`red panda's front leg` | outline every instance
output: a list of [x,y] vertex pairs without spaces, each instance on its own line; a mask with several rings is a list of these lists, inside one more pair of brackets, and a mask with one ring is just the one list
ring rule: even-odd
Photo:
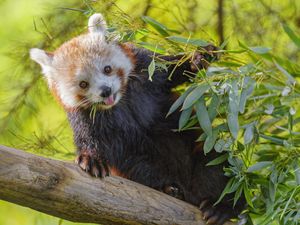
[[79,150],[76,158],[75,161],[85,172],[87,172],[93,176],[98,177],[110,176],[109,175],[109,169],[107,160],[98,152],[94,149],[83,149]]

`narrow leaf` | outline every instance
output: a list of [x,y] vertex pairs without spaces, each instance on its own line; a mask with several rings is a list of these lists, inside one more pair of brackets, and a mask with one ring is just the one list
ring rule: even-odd
[[252,197],[251,199],[251,194],[247,186],[246,185],[245,183],[243,189],[244,190],[244,194],[246,201],[250,207],[251,206],[253,209]]
[[231,83],[231,87],[229,93],[229,107],[228,111],[229,111],[227,115],[228,125],[230,132],[235,139],[237,139],[239,128],[238,114],[239,110],[239,101],[238,90],[237,81],[235,80],[234,79]]
[[271,49],[272,48],[263,47],[260,46],[256,47],[249,47],[249,49],[255,53],[260,54],[264,54],[268,53]]
[[146,16],[144,16],[143,15],[142,20],[151,26],[163,36],[169,36],[168,29],[167,27],[150,17]]
[[240,113],[244,113],[246,104],[246,102],[248,98],[252,93],[254,89],[255,85],[255,81],[253,79],[249,78],[248,79],[247,78],[248,82],[248,83],[246,87],[244,88],[243,89],[241,93],[239,104],[239,111]]
[[244,134],[244,144],[246,145],[250,143],[253,139],[254,135],[254,129],[253,124],[251,124],[248,126],[247,127]]
[[275,61],[274,62],[274,63],[279,70],[287,77],[287,84],[295,85],[296,83],[296,81],[293,76],[280,65]]
[[182,110],[189,108],[196,103],[197,100],[209,89],[209,85],[207,84],[202,84],[193,90],[186,98],[183,104]]
[[260,170],[269,166],[272,165],[272,162],[268,161],[261,161],[263,162],[258,162],[247,169],[247,172],[252,172]]
[[211,136],[207,136],[206,141],[205,139],[203,150],[204,150],[204,154],[206,154],[212,150],[214,146],[218,136],[218,130],[214,129],[216,130],[213,131]]
[[212,126],[211,122],[209,118],[208,112],[206,108],[204,97],[202,97],[196,102],[195,107],[196,105],[196,112],[199,123],[202,129],[208,136],[212,136]]
[[227,153],[220,156],[206,164],[206,166],[211,166],[218,165],[226,161],[228,157],[228,154]]
[[190,39],[178,36],[171,36],[166,38],[169,40],[177,43],[179,43],[184,44],[197,46],[201,47],[205,47],[209,45],[209,43],[203,40],[197,39]]
[[220,100],[219,96],[217,94],[213,94],[210,104],[208,107],[208,112],[210,120],[213,121],[217,115],[219,106],[220,106],[221,101]]
[[149,65],[148,68],[149,80],[152,81],[152,78],[154,74],[155,68],[155,63],[154,58]]
[[190,86],[178,99],[174,102],[169,111],[167,114],[168,117],[171,114],[177,109],[181,106],[186,98],[190,93],[191,92],[197,87],[195,86]]
[[292,29],[286,24],[282,24],[283,28],[286,33],[290,38],[296,45],[299,49],[300,47],[300,37],[296,35]]
[[192,112],[193,108],[191,107],[187,109],[182,111],[180,116],[179,123],[179,130],[181,130],[186,124],[188,122]]

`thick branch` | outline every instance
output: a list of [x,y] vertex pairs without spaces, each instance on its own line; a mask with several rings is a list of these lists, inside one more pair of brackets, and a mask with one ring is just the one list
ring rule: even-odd
[[0,146],[0,199],[11,202],[71,221],[78,222],[85,222],[103,224],[193,224],[204,225],[200,212],[196,207],[147,187],[119,177],[108,177],[101,180],[97,178],[93,178],[81,170],[74,164],[46,158],[27,153],[16,149]]

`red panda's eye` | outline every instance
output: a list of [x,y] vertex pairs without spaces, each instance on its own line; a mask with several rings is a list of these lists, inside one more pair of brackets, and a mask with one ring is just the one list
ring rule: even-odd
[[106,74],[110,74],[112,70],[111,66],[108,65],[104,67],[104,73]]
[[85,89],[88,87],[89,83],[85,81],[81,81],[79,84],[80,88]]

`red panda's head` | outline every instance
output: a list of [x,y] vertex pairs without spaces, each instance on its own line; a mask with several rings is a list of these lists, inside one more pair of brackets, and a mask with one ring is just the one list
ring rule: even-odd
[[32,59],[41,65],[43,73],[46,77],[50,88],[59,99],[66,109],[70,109],[87,108],[96,104],[101,109],[108,109],[118,103],[124,93],[128,77],[133,68],[133,63],[130,57],[122,47],[116,43],[110,43],[105,40],[106,24],[101,14],[95,14],[90,17],[88,25],[89,29],[88,33],[72,39],[65,43],[52,53],[48,53],[43,50],[34,48],[30,50],[30,55]]

